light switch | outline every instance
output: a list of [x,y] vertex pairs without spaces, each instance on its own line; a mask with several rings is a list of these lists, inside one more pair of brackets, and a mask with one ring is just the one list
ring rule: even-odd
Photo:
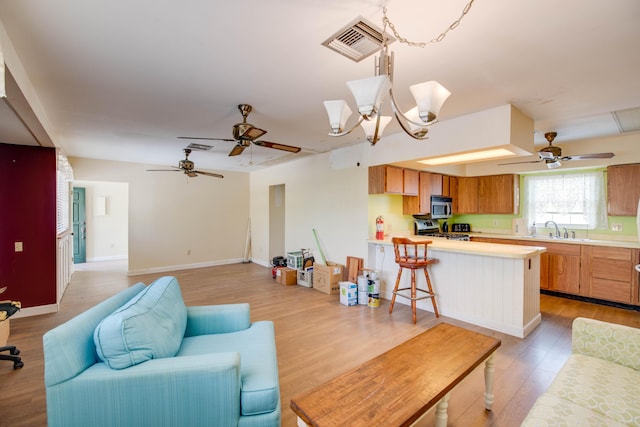
[[15,252],[22,252],[23,250],[23,242],[15,242]]

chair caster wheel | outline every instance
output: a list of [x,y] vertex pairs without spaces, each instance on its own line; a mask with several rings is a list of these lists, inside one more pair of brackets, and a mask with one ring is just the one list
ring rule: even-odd
[[13,355],[18,355],[20,354],[20,350],[18,349],[14,349],[10,351],[10,354]]
[[20,361],[16,362],[15,361],[13,369],[16,370],[22,368],[24,366],[24,362]]

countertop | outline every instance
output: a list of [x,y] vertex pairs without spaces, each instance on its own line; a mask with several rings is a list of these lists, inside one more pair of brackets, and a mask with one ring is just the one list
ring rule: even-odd
[[640,242],[612,240],[603,240],[583,238],[568,239],[560,238],[552,238],[545,236],[521,236],[504,234],[490,233],[475,233],[467,233],[472,237],[477,237],[494,238],[514,240],[521,240],[532,241],[532,245],[543,245],[548,242],[570,244],[619,247],[623,248],[640,249]]
[[[480,242],[449,240],[445,238],[425,236],[412,236],[404,236],[418,242],[428,240],[432,242],[428,248],[431,250],[471,254],[476,255],[489,256],[505,258],[528,258],[546,251],[543,246],[536,246],[533,241],[531,246],[500,244]],[[385,245],[392,246],[391,238],[395,236],[385,236],[385,240],[368,240],[369,244]],[[403,237],[398,235],[397,237]]]

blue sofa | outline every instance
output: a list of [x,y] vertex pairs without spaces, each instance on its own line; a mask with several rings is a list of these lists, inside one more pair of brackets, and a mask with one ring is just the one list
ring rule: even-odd
[[269,321],[250,322],[249,304],[234,304],[188,307],[184,305],[177,280],[173,277],[162,277],[148,286],[138,283],[43,335],[48,426],[85,426],[168,426],[280,426],[281,408],[276,351],[273,323]]

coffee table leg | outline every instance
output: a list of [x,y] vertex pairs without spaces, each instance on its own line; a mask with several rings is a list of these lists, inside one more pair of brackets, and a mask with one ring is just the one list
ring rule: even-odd
[[436,406],[435,423],[435,427],[447,427],[447,420],[448,416],[447,412],[448,408],[448,403],[450,396],[451,392],[449,392],[438,402]]
[[484,374],[485,378],[485,391],[484,396],[485,404],[485,408],[490,411],[492,407],[494,401],[493,386],[494,375],[495,369],[495,361],[494,357],[495,353],[492,353],[486,361],[485,364]]

